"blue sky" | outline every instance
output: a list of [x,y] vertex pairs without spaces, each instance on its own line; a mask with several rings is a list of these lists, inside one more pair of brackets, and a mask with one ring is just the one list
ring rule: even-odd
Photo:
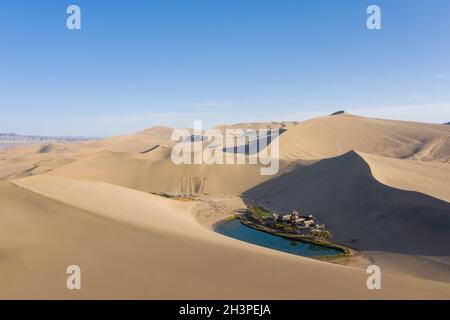
[[[342,0],[150,0],[146,1],[54,0],[33,1],[17,0],[1,0],[0,8],[0,132],[16,132],[26,134],[104,136],[133,132],[153,125],[192,126],[194,120],[203,120],[207,126],[245,121],[300,120],[344,109],[363,115],[442,123],[450,120],[450,0],[392,0],[388,1]],[[378,4],[382,11],[382,30],[371,31],[366,28],[366,10],[369,4]],[[82,12],[82,29],[70,31],[66,27],[66,7],[71,4],[79,5]]]

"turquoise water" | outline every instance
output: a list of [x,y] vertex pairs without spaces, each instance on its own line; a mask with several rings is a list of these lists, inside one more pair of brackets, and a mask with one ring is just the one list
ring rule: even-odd
[[342,253],[340,250],[294,240],[287,239],[251,228],[243,224],[238,219],[231,221],[222,223],[216,226],[215,231],[226,236],[230,237],[264,247],[273,249],[301,256],[310,257],[314,257],[334,255]]

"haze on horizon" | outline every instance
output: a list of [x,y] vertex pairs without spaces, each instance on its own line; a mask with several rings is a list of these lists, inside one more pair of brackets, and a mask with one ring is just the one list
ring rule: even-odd
[[435,1],[433,7],[422,1],[375,1],[382,9],[382,31],[369,31],[366,27],[366,7],[374,1],[353,0],[344,2],[328,1],[229,1],[220,3],[203,0],[189,3],[181,1],[163,2],[110,2],[74,1],[82,9],[82,30],[70,31],[65,27],[67,1],[36,3],[20,1],[3,1],[0,7],[0,42],[7,44],[0,52],[0,112],[0,132],[58,136],[104,136],[124,134],[161,124],[177,127],[191,127],[194,120],[203,120],[207,126],[252,121],[303,120],[344,109],[348,112],[364,116],[439,123],[450,121],[450,38],[449,2]]

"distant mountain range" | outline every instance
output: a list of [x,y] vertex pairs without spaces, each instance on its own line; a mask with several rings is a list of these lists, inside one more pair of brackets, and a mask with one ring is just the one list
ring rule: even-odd
[[0,141],[17,141],[40,142],[73,142],[82,141],[93,140],[93,138],[80,137],[60,136],[43,136],[25,135],[21,135],[14,133],[0,133]]
[[14,133],[0,133],[0,151],[3,151],[15,148],[15,147],[31,145],[39,144],[62,143],[71,143],[83,141],[94,140],[95,138],[80,137],[58,136],[43,136],[25,135],[21,135]]

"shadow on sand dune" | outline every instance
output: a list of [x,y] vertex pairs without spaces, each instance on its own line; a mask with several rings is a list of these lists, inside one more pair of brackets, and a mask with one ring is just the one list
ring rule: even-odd
[[285,174],[263,183],[245,192],[244,196],[247,202],[257,201],[267,207],[275,210],[290,211],[294,209],[313,215],[326,224],[332,230],[336,242],[353,246],[366,251],[381,251],[416,255],[445,256],[450,254],[450,204],[446,202],[421,193],[397,189],[383,184],[374,178],[366,161],[354,150],[338,157],[322,160],[312,165],[297,168]]

